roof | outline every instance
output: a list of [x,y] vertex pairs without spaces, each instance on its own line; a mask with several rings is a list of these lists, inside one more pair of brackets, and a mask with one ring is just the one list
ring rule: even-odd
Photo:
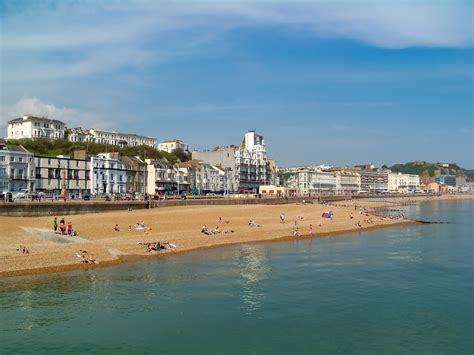
[[8,150],[10,151],[21,152],[30,153],[27,149],[20,145],[7,145]]
[[119,135],[136,137],[143,138],[151,139],[155,140],[158,138],[154,137],[141,135],[128,133],[124,133],[115,131],[110,131],[99,129],[92,128],[89,130],[93,130],[93,131],[102,133]]
[[167,139],[169,140],[165,140],[159,144],[164,143],[175,143],[184,144],[184,142],[182,140],[178,139]]
[[53,123],[58,123],[64,125],[66,124],[60,120],[50,119],[46,117],[35,116],[31,116],[25,115],[25,116],[13,119],[8,122],[9,124],[16,123],[25,122],[33,120],[39,120],[44,122]]

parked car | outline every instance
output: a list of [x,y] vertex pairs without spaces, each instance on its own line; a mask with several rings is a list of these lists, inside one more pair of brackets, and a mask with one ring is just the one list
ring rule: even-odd
[[84,192],[82,195],[83,200],[88,201],[91,199],[91,194],[88,192]]
[[29,195],[29,191],[26,189],[20,189],[15,195],[14,193],[14,198],[17,199],[24,199],[28,197]]

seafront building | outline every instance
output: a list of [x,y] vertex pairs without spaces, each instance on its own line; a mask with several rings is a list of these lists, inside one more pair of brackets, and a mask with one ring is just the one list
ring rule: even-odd
[[91,192],[93,195],[112,194],[126,194],[126,170],[125,165],[119,158],[117,153],[102,153],[95,156],[91,156],[90,161]]
[[267,175],[267,165],[268,161],[266,153],[266,147],[263,136],[258,134],[255,131],[251,130],[246,133],[240,146],[230,146],[223,148],[216,148],[210,151],[199,152],[193,151],[193,158],[210,164],[214,166],[218,166],[224,169],[230,169],[233,174],[227,178],[227,183],[231,188],[231,192],[257,192],[259,186],[268,183],[272,177]]
[[168,192],[172,192],[177,190],[177,181],[175,176],[176,172],[172,164],[167,161],[166,159],[162,159],[153,161],[149,159],[144,160],[147,164],[147,193],[151,195],[160,194],[164,194]]
[[361,192],[374,193],[383,193],[388,192],[388,179],[389,173],[385,171],[362,170],[358,171],[361,181]]
[[288,181],[288,187],[297,190],[300,195],[318,195],[325,194],[323,195],[334,194],[336,191],[336,178],[332,172],[326,172],[318,170],[303,169],[291,175]]
[[0,192],[15,192],[23,190],[34,191],[34,183],[35,179],[34,174],[34,166],[33,155],[21,146],[6,145],[4,141],[0,141]]
[[449,186],[456,187],[456,176],[454,175],[436,175],[435,177],[435,181],[441,184],[443,184]]
[[55,157],[39,156],[34,156],[35,176],[35,191],[46,193],[46,196],[53,195],[59,196],[64,188],[67,197],[72,198],[81,198],[85,193],[89,193],[91,188],[90,169],[90,160],[86,159],[85,152],[82,152],[73,157],[59,155]]
[[349,171],[344,171],[335,171],[334,173],[336,180],[336,194],[345,195],[350,195],[357,194],[361,189],[361,181],[360,174],[355,172]]
[[147,171],[147,163],[138,157],[123,156],[119,158],[122,162],[125,168],[125,189],[126,193],[134,195],[143,195],[146,193]]
[[420,176],[418,175],[411,174],[393,173],[389,173],[388,178],[388,188],[389,192],[396,193],[412,193],[420,189]]
[[44,138],[52,140],[57,139],[64,139],[66,126],[64,122],[57,120],[49,119],[46,117],[30,116],[26,115],[22,117],[13,119],[8,122],[7,135],[8,139],[39,138]]

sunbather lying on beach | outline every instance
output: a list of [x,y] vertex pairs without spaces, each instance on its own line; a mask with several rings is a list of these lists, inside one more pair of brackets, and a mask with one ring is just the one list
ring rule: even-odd
[[29,251],[27,247],[25,246],[20,245],[20,247],[18,248],[16,248],[16,250],[22,252],[24,254],[29,254]]
[[261,225],[257,224],[255,221],[251,220],[250,219],[248,225],[251,227],[261,227]]
[[169,250],[175,249],[176,247],[176,245],[169,242],[165,242],[155,241],[157,242],[147,243],[137,243],[140,244],[146,244],[147,246],[147,250],[148,252],[159,251],[162,249]]

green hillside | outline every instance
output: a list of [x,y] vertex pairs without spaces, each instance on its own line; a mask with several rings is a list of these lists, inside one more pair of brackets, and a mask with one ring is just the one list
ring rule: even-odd
[[26,149],[35,155],[50,156],[65,155],[72,156],[74,151],[79,150],[86,150],[87,154],[94,155],[100,153],[113,152],[117,152],[122,156],[138,156],[144,159],[165,159],[172,163],[180,161],[186,161],[191,159],[191,153],[184,152],[183,150],[176,150],[171,153],[160,151],[154,148],[144,145],[132,147],[119,148],[118,146],[86,142],[72,142],[65,140],[50,140],[43,138],[36,138],[34,139],[27,139],[7,140],[7,144],[12,145],[21,145]]
[[404,164],[396,164],[388,168],[394,172],[399,172],[409,174],[424,175],[428,175],[432,177],[436,175],[446,175],[465,176],[472,180],[473,176],[473,171],[465,170],[454,163],[432,163],[421,161],[417,161],[413,162],[409,162]]

